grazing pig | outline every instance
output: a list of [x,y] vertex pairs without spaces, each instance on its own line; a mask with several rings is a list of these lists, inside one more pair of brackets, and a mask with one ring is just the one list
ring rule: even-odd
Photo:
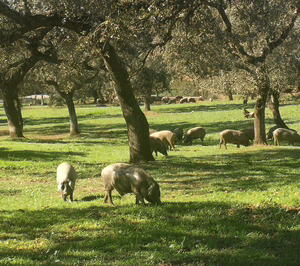
[[174,97],[170,97],[168,102],[169,103],[167,104],[176,103],[176,98]]
[[169,102],[170,98],[168,97],[163,97],[161,100],[162,102],[167,103]]
[[271,127],[268,132],[267,135],[267,139],[269,140],[273,139],[273,132],[277,129],[281,127],[277,125],[276,125],[272,127]]
[[134,193],[136,197],[136,203],[137,205],[140,201],[145,207],[145,203],[144,199],[151,203],[159,204],[161,203],[160,196],[160,190],[159,186],[155,180],[145,171],[143,169],[133,165],[122,163],[116,163],[118,164],[113,164],[106,167],[102,170],[101,176],[104,183],[104,188],[106,193],[104,199],[105,204],[109,198],[111,204],[114,205],[112,198],[112,192],[115,188],[121,196],[122,196],[128,193]]
[[149,135],[155,132],[157,132],[157,130],[151,129],[149,127]]
[[181,98],[179,102],[181,104],[189,102],[188,101],[188,97],[184,97],[182,98]]
[[253,127],[251,128],[247,128],[240,131],[244,133],[245,133],[249,139],[249,140],[253,141],[254,139],[254,129]]
[[279,146],[281,141],[286,141],[293,145],[295,143],[300,143],[300,136],[296,131],[288,129],[282,128],[278,128],[273,132],[274,144]]
[[150,136],[158,138],[168,147],[170,146],[170,150],[172,148],[175,152],[175,146],[174,146],[176,141],[176,137],[174,133],[168,130],[164,130],[162,131],[158,131],[151,134]]
[[196,103],[196,98],[194,97],[188,97],[188,100],[186,100],[190,103]]
[[234,130],[227,130],[229,129],[222,131],[220,134],[220,149],[222,144],[224,144],[225,148],[227,149],[227,148],[226,144],[228,143],[237,144],[237,148],[241,147],[240,146],[240,145],[249,146],[250,144],[249,139],[246,134],[240,131]]
[[204,128],[200,127],[196,127],[187,131],[187,132],[184,136],[183,142],[187,144],[188,143],[192,144],[192,141],[195,139],[201,139],[203,146],[203,141],[206,134],[206,132]]
[[[269,140],[273,139],[273,133],[276,129],[281,128],[283,128],[277,125],[276,125],[272,127],[271,127],[268,132],[267,135],[267,139]],[[297,133],[297,131],[293,129],[288,128],[286,129],[291,130]]]
[[57,176],[58,190],[63,192],[62,193],[62,197],[65,202],[68,195],[69,197],[70,195],[70,202],[74,201],[73,200],[73,193],[75,188],[76,176],[76,172],[72,165],[69,163],[65,162],[60,164],[57,168]]
[[175,143],[177,143],[181,142],[183,137],[184,133],[182,128],[176,128],[173,132],[175,135],[176,139]]
[[159,152],[164,155],[167,156],[168,156],[167,149],[166,145],[158,138],[151,136],[149,136],[150,142],[151,153],[155,152],[155,153],[157,157],[157,152]]

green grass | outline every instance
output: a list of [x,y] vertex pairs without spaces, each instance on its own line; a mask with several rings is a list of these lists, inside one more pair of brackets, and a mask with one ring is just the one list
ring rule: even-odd
[[[203,126],[208,132],[203,147],[197,139],[192,145],[177,145],[178,151],[170,151],[168,157],[159,155],[154,162],[140,164],[160,184],[163,204],[159,206],[135,206],[134,195],[125,195],[122,199],[114,192],[115,207],[103,203],[104,192],[100,176],[102,168],[115,162],[129,162],[129,152],[126,125],[119,107],[102,108],[80,106],[77,110],[81,132],[79,137],[72,138],[68,137],[69,123],[67,108],[53,109],[46,107],[23,108],[25,139],[11,140],[5,135],[0,138],[0,265],[300,265],[300,185],[299,181],[300,147],[294,146],[254,146],[237,148],[229,143],[228,150],[219,149],[219,132],[227,128],[240,129],[252,126],[253,120],[244,120],[242,113],[242,105],[236,102],[205,102],[198,104],[170,105],[154,106],[146,115],[151,128],[172,130],[179,126],[186,130],[195,126]],[[73,204],[63,202],[57,188],[55,177],[56,168],[64,160],[73,164],[78,174]],[[290,127],[300,131],[300,105],[286,105],[281,107],[282,116]],[[0,108],[0,130],[7,130],[4,111]],[[267,129],[273,125],[272,113],[267,108],[266,113]],[[254,103],[247,108],[253,109]]]

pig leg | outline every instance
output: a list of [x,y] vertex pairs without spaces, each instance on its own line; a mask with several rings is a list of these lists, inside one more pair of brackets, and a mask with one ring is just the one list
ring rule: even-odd
[[112,206],[113,205],[114,207],[114,204],[112,200],[112,197],[111,190],[107,190],[106,193],[105,197],[104,198],[104,203],[107,203],[108,197],[109,199],[109,200]]
[[[176,151],[175,147],[172,142],[168,143],[170,144],[170,150],[172,150],[173,149],[173,151]],[[172,148],[172,149],[171,149],[171,148]]]
[[141,202],[143,206],[146,206],[143,196],[138,191],[134,191],[134,193],[136,196],[136,204],[140,204],[138,203]]
[[73,190],[70,195],[70,202],[73,202]]
[[220,140],[220,144],[219,142],[220,146],[220,150],[223,143],[223,140]]
[[63,193],[62,196],[62,197],[65,202],[66,200],[66,195],[65,197]]

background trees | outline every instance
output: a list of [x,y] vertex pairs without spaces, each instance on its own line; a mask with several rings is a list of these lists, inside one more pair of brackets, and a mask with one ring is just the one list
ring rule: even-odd
[[[176,41],[171,43],[169,47],[171,58],[177,57],[176,62],[180,64],[182,70],[184,75],[201,78],[218,75],[222,77],[226,73],[235,69],[240,69],[246,71],[252,78],[255,88],[255,92],[257,96],[255,123],[255,142],[259,144],[266,143],[265,130],[265,106],[271,87],[268,65],[267,61],[272,55],[275,49],[283,45],[295,25],[299,10],[299,1],[269,1],[257,2],[239,1],[211,1],[204,7],[198,8],[193,10],[193,14],[185,22],[184,26],[177,31]],[[230,96],[230,92],[227,85],[230,80],[226,77],[223,83],[225,92]]]
[[[259,144],[266,143],[265,134],[265,107],[272,84],[271,74],[276,71],[268,66],[269,62],[281,63],[276,57],[271,58],[280,47],[285,54],[283,44],[291,37],[290,42],[296,38],[298,32],[291,33],[297,24],[299,9],[299,1],[293,0],[265,1],[261,2],[213,0],[209,1],[115,1],[93,0],[85,2],[77,1],[19,1],[0,1],[2,55],[8,49],[23,56],[22,60],[15,59],[5,63],[5,57],[1,57],[10,73],[16,68],[20,69],[18,79],[15,71],[13,83],[7,83],[11,74],[3,70],[1,76],[1,85],[11,130],[15,136],[22,136],[21,108],[9,111],[14,106],[18,106],[18,89],[12,89],[20,84],[28,72],[41,60],[60,64],[55,80],[52,68],[45,70],[43,76],[52,76],[46,82],[73,97],[75,89],[96,82],[98,89],[103,87],[104,75],[99,75],[104,62],[106,70],[114,84],[114,92],[120,103],[127,126],[130,151],[130,161],[153,160],[150,150],[148,135],[148,123],[136,100],[133,89],[145,98],[146,107],[152,88],[167,88],[168,78],[166,72],[172,70],[176,77],[188,77],[196,84],[218,75],[220,87],[231,97],[234,80],[229,78],[234,71],[244,71],[251,77],[257,96],[255,126],[255,142]],[[165,63],[155,64],[155,48],[166,46],[163,59]],[[67,66],[59,60],[66,61],[66,55],[70,56]],[[59,87],[59,80],[64,80],[65,88]],[[82,58],[72,58],[78,52],[82,53]],[[75,41],[63,40],[69,34]],[[288,62],[298,62],[289,57]],[[97,90],[88,86],[94,91],[95,96]],[[27,64],[22,67],[26,58]]]

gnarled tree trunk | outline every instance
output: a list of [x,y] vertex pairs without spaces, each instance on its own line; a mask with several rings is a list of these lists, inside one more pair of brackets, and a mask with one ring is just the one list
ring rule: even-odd
[[287,128],[288,130],[288,127],[283,120],[280,113],[279,106],[279,93],[275,91],[272,91],[271,94],[271,99],[268,105],[269,105],[270,110],[272,111],[275,124],[282,128]]
[[70,135],[76,135],[80,133],[79,128],[77,116],[75,106],[73,101],[73,97],[75,89],[74,90],[69,92],[65,92],[62,90],[57,82],[52,80],[47,80],[46,83],[53,86],[55,89],[59,94],[65,101],[66,105],[67,105],[70,118]]
[[151,95],[149,96],[150,95],[146,95],[144,98],[144,110],[147,111],[151,111]]
[[266,100],[262,98],[258,98],[256,101],[255,112],[254,126],[255,130],[255,138],[254,143],[257,144],[263,144],[263,145],[267,144],[266,136],[265,123],[265,108]]
[[7,88],[3,91],[4,109],[7,117],[9,130],[9,134],[11,138],[22,138],[23,136],[23,120],[21,110],[21,104],[18,96],[18,92],[17,88]]
[[65,96],[64,98],[66,102],[68,108],[70,119],[70,135],[77,135],[80,133],[79,128],[77,116],[75,106],[73,101],[73,97],[72,93],[68,93],[70,94],[65,94]]
[[256,99],[255,114],[254,124],[255,132],[255,137],[254,142],[255,144],[266,145],[267,143],[266,135],[265,120],[265,111],[267,99],[268,94],[270,90],[270,82],[267,74],[265,71],[264,65],[262,65],[257,68],[256,74],[257,72],[257,85],[259,89],[258,96],[257,101]]
[[144,114],[141,110],[136,99],[135,99],[130,81],[126,70],[123,63],[119,57],[116,53],[114,49],[109,43],[105,43],[102,50],[102,57],[111,76],[114,81],[115,87],[115,91],[118,97],[125,120],[127,125],[130,153],[130,163],[135,163],[143,161],[153,161],[154,159],[150,149],[149,132],[149,127],[148,122]]

